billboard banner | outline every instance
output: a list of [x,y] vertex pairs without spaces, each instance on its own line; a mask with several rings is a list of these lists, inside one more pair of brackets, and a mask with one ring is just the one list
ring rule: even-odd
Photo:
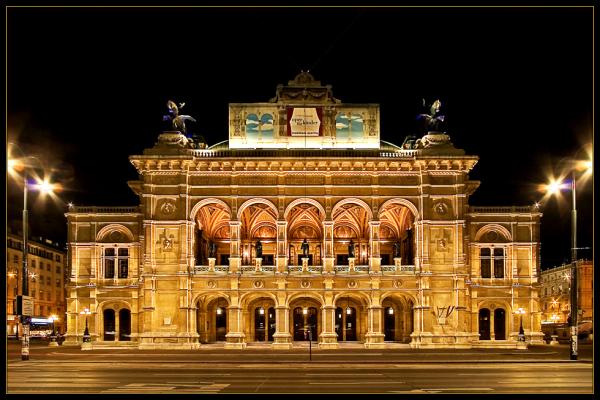
[[288,124],[287,128],[288,136],[323,136],[323,127],[322,118],[323,112],[322,107],[287,107],[287,118]]

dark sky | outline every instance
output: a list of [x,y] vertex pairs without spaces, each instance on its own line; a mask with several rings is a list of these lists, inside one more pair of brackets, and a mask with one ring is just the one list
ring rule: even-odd
[[[534,184],[546,182],[549,172],[559,173],[559,160],[576,155],[585,157],[584,145],[592,142],[593,57],[592,8],[243,8],[9,8],[8,13],[8,141],[16,140],[29,153],[38,154],[57,170],[55,177],[67,186],[60,199],[80,205],[137,205],[138,200],[125,183],[138,178],[127,157],[153,145],[162,127],[161,119],[167,98],[186,102],[185,111],[203,122],[188,125],[213,144],[227,138],[228,102],[265,102],[275,95],[275,86],[291,79],[302,69],[309,69],[316,79],[333,86],[334,96],[348,103],[380,103],[382,139],[401,144],[405,136],[415,133],[415,118],[422,98],[441,98],[448,123],[448,132],[455,146],[481,158],[470,177],[483,183],[470,200],[471,205],[529,205],[541,197]],[[555,199],[545,204],[542,222],[542,262],[544,269],[570,259],[570,197],[560,207]],[[63,241],[67,238],[63,204],[36,204],[31,214],[31,233]],[[578,186],[579,247],[592,246],[592,184]],[[8,180],[8,219],[21,221],[22,189]]]

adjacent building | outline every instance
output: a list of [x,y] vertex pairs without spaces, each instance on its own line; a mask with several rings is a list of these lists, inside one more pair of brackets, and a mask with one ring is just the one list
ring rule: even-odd
[[288,83],[277,87],[276,96],[268,102],[229,104],[229,140],[211,146],[195,143],[178,130],[164,131],[153,147],[129,158],[140,178],[127,183],[140,199],[139,205],[128,207],[72,206],[67,213],[70,274],[68,288],[68,344],[81,344],[87,320],[93,346],[129,343],[140,348],[197,348],[206,343],[223,342],[226,348],[243,348],[251,342],[272,342],[272,349],[289,349],[299,342],[314,340],[320,348],[336,348],[343,342],[362,342],[366,348],[383,348],[401,343],[417,348],[518,347],[521,319],[527,343],[542,343],[542,310],[538,294],[540,210],[532,206],[478,207],[468,204],[479,183],[468,178],[479,158],[453,146],[447,134],[432,130],[417,140],[407,140],[399,145],[381,141],[379,104],[346,104],[333,97],[332,90],[304,72]]
[[[543,326],[548,326],[548,329],[543,329],[550,331],[554,328],[567,323],[570,313],[570,284],[572,264],[564,264],[560,266],[548,269],[542,271],[540,279],[540,297],[542,304],[543,315],[542,322]],[[577,265],[577,298],[579,314],[577,322],[591,325],[593,322],[593,264],[591,260],[578,260]]]
[[[65,283],[68,274],[66,268],[66,252],[60,244],[41,237],[33,237],[28,239],[28,260],[29,282],[28,286],[29,294],[34,300],[34,318],[40,319],[48,319],[52,316],[56,316],[55,327],[58,332],[65,332],[66,306],[66,298]],[[6,267],[7,301],[6,305],[7,325],[7,335],[16,335],[18,327],[18,318],[16,314],[15,303],[16,296],[22,294],[23,249],[23,238],[9,231],[7,235]]]

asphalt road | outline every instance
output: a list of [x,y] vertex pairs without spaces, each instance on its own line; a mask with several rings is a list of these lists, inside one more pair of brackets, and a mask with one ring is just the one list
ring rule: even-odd
[[[437,351],[344,349],[336,351],[315,351],[309,363],[305,349],[273,353],[270,349],[260,348],[232,352],[217,348],[200,351],[178,351],[97,350],[83,352],[77,348],[32,346],[30,361],[20,361],[17,344],[10,344],[7,353],[7,393],[101,393],[318,393],[440,393],[477,394],[516,393],[593,393],[592,363],[584,359],[576,362],[568,361],[568,346],[555,347],[541,346],[518,354],[514,351]],[[591,353],[591,348],[582,351]]]

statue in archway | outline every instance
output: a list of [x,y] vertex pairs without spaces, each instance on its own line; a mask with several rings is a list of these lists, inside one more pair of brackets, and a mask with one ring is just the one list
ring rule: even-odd
[[257,240],[256,245],[255,243],[256,258],[262,258],[262,244],[260,240],[261,239]]
[[303,257],[307,258],[309,255],[309,245],[306,238],[305,238],[302,243],[301,248],[303,253]]
[[216,243],[212,242],[209,245],[208,254],[209,252],[209,258],[215,258],[216,256],[217,248]]
[[401,256],[401,245],[399,241],[396,241],[393,246],[393,252],[394,258],[402,257]]
[[355,256],[355,245],[352,239],[351,240],[348,246],[348,257],[350,258],[354,258]]

